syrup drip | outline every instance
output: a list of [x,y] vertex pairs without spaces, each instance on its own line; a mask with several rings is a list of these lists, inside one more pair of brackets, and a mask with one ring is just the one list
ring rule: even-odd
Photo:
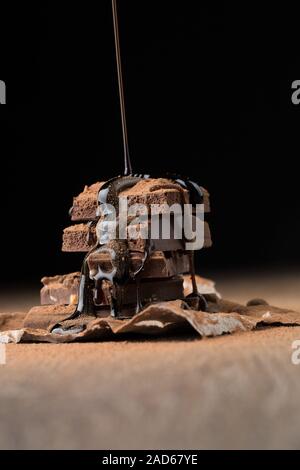
[[[143,308],[141,297],[141,285],[140,278],[153,249],[151,238],[146,239],[144,254],[139,269],[133,273],[130,269],[130,255],[127,240],[114,239],[110,240],[105,228],[109,226],[104,224],[101,233],[97,230],[97,242],[86,255],[82,264],[77,307],[74,313],[64,320],[71,320],[84,315],[96,315],[95,308],[99,301],[99,294],[104,279],[111,282],[111,300],[110,305],[111,315],[117,317],[121,315],[125,288],[130,279],[136,282],[136,301],[135,314],[139,313]],[[98,202],[101,206],[104,219],[110,222],[111,213],[109,209],[109,204],[114,207],[118,218],[119,212],[119,196],[122,191],[133,186],[141,180],[151,178],[147,175],[118,176],[111,179],[102,186],[98,195]],[[194,258],[194,251],[189,251],[189,268],[193,290],[186,298],[193,308],[203,311],[207,310],[207,304],[205,299],[198,291],[195,275]],[[184,189],[189,190],[189,198],[192,205],[203,203],[203,192],[200,186],[188,178],[166,174],[165,177],[180,185]],[[100,265],[96,274],[90,275],[88,264],[88,257],[98,251],[111,253],[112,270],[108,272],[102,271]],[[53,326],[52,331],[62,328],[60,324]]]
[[114,33],[115,45],[116,59],[118,80],[119,96],[121,116],[122,130],[123,139],[124,161],[124,175],[127,176],[132,174],[132,169],[129,151],[128,136],[127,131],[126,114],[124,92],[121,58],[118,21],[117,6],[116,0],[112,0],[112,7],[113,19]]
[[[140,311],[142,307],[140,295],[140,274],[143,270],[146,262],[149,256],[151,245],[148,239],[146,242],[145,251],[140,267],[135,273],[130,270],[130,254],[127,240],[122,240],[118,239],[110,240],[108,232],[111,213],[109,206],[112,205],[115,209],[117,220],[119,216],[119,196],[122,191],[133,186],[143,178],[140,174],[139,176],[126,176],[113,178],[103,185],[98,195],[98,201],[101,205],[104,216],[100,223],[102,228],[101,233],[97,233],[98,240],[96,249],[105,250],[105,246],[110,247],[113,251],[112,261],[113,269],[108,278],[105,272],[96,278],[101,281],[107,279],[114,284],[112,291],[111,302],[111,315],[118,316],[121,314],[124,290],[127,283],[131,280],[135,280],[136,284],[137,297],[136,306],[136,314]],[[118,236],[118,225],[115,232]],[[105,224],[105,218],[107,218],[107,224]]]

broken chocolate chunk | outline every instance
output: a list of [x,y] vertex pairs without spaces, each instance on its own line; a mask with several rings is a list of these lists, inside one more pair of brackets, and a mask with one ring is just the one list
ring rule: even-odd
[[[182,195],[184,195],[184,202],[188,202],[188,192],[181,188],[179,184],[174,183],[170,180],[162,178],[154,179],[151,178],[141,181],[131,188],[121,192],[120,196],[127,198],[128,206],[138,203],[149,205],[152,204],[165,204],[169,206],[177,203],[182,205]],[[91,221],[97,219],[98,193],[101,187],[105,183],[101,182],[97,182],[89,186],[85,186],[84,191],[73,199],[73,205],[70,211],[71,220],[76,222],[83,221]],[[204,208],[205,212],[210,212],[209,193],[202,187],[204,202]]]
[[[179,254],[174,254],[173,256],[167,257],[162,251],[157,251],[152,253],[149,260],[145,265],[143,272],[143,278],[168,278],[180,274],[185,273],[189,271],[189,259],[187,255],[183,253]],[[107,252],[97,252],[97,251],[88,256],[88,263],[90,272],[95,273],[97,272],[99,265],[103,271],[110,271],[112,268],[111,258]],[[132,252],[130,254],[130,260],[132,273],[138,271],[143,261],[143,256],[141,252]]]
[[[63,234],[63,238],[62,251],[67,252],[87,252],[96,244],[96,231],[94,226],[91,227],[87,224],[81,224],[73,225],[64,229]],[[184,240],[172,238],[168,239],[161,239],[153,240],[153,249],[156,251],[169,251],[184,250]],[[141,237],[132,239],[128,239],[129,250],[144,252],[147,241]],[[211,239],[210,230],[208,223],[204,221],[204,247],[210,247],[212,243]]]
[[78,292],[80,277],[80,273],[78,272],[65,275],[59,275],[51,277],[44,277],[41,281],[44,285],[40,292],[41,300],[41,305],[54,304],[76,304],[78,300]]

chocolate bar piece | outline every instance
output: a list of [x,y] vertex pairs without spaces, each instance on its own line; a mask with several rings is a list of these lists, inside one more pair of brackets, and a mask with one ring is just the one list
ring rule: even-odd
[[[88,252],[96,242],[96,234],[95,227],[91,227],[87,224],[76,224],[64,229],[63,234],[62,252]],[[184,250],[184,242],[183,240],[171,238],[172,239],[163,239],[153,240],[154,248],[155,251],[169,251]],[[146,240],[142,238],[128,239],[129,249],[132,251],[137,251],[144,252],[145,250]],[[204,222],[204,247],[208,247],[212,245],[209,226],[207,222]]]
[[[189,259],[187,255],[183,253],[175,252],[167,256],[162,251],[157,251],[152,254],[150,258],[145,264],[143,272],[143,278],[168,278],[180,274],[187,273],[189,270]],[[107,252],[93,252],[88,259],[88,263],[90,271],[96,273],[99,266],[105,272],[112,270],[111,258]],[[131,268],[133,272],[138,270],[141,266],[144,254],[139,252],[130,252],[131,260]]]
[[[140,283],[140,298],[143,303],[144,304],[157,301],[162,301],[180,299],[184,297],[183,288],[183,278],[180,276],[175,276],[163,281],[160,279],[143,279]],[[137,290],[135,282],[129,282],[125,287],[123,293],[123,305],[135,305],[137,298]],[[110,301],[110,283],[104,280],[102,294],[101,305],[109,305]]]
[[[46,283],[41,290],[41,305],[66,305],[70,304],[75,305],[78,299],[78,290],[80,273],[73,273],[68,275],[43,278]],[[141,300],[145,303],[152,301],[177,299],[183,297],[183,278],[179,276],[174,276],[163,280],[158,278],[154,279],[143,279],[140,284],[140,294]],[[125,306],[136,303],[136,283],[132,281],[125,286],[123,296],[123,302]],[[103,281],[102,286],[102,291],[98,293],[99,306],[110,305],[111,285],[108,281]]]
[[[188,191],[182,188],[179,184],[174,182],[171,180],[163,178],[150,178],[142,180],[132,187],[127,189],[121,193],[121,197],[127,197],[128,203],[129,206],[136,203],[141,203],[146,205],[155,204],[166,204],[170,206],[176,204],[189,203],[189,196]],[[203,195],[204,212],[210,212],[209,192],[205,188],[201,187]]]
[[95,227],[91,227],[87,224],[78,224],[70,226],[64,229],[63,233],[63,237],[62,252],[86,252],[90,250],[92,246],[96,244],[96,236]]
[[[58,304],[76,304],[78,300],[78,292],[80,277],[80,273],[76,272],[68,274],[42,278],[43,287],[40,292],[41,305]],[[143,273],[143,278],[156,278],[156,281],[160,278],[166,279],[189,271],[189,261],[187,255],[179,252],[173,253],[168,256],[161,252],[156,252],[151,255],[150,259],[146,264]],[[93,253],[89,258],[89,269],[92,271],[98,269],[98,263],[103,270],[111,270],[111,263],[106,253]],[[136,253],[132,252],[131,255],[132,268],[136,270],[140,265],[142,256],[141,253]],[[165,289],[169,286],[165,284]]]
[[[150,223],[148,223],[149,235],[152,237],[153,249],[160,251],[168,251],[185,250],[185,244],[184,233],[181,238],[175,238],[176,230],[174,229],[175,225],[174,219],[171,218],[170,223],[170,230],[163,237],[161,229],[159,233],[152,234]],[[142,230],[144,223],[133,226],[128,226],[127,229],[128,239],[130,250],[132,250],[144,252],[147,243]],[[204,220],[204,239],[199,239],[197,248],[195,243],[193,250],[197,250],[201,248],[206,248],[211,246],[212,244],[210,229],[208,223]],[[192,223],[191,228],[195,233],[196,227],[196,217],[192,215]],[[180,225],[180,230],[183,230]],[[132,227],[133,232],[130,231]],[[179,235],[181,234],[178,230]]]
[[60,322],[70,315],[75,311],[76,307],[75,305],[60,305],[48,305],[36,306],[30,309],[24,320],[23,328],[42,329],[47,330],[50,326]]
[[[63,237],[62,252],[88,252],[96,242],[96,236],[95,227],[90,228],[87,224],[78,224],[65,228],[63,232]],[[154,240],[154,250],[161,251],[170,251],[183,250],[184,245],[182,240],[172,239],[168,240]],[[128,242],[129,250],[143,252],[145,251],[146,240],[142,238],[138,238],[134,239],[129,239]]]
[[40,280],[44,285],[40,292],[41,305],[54,304],[76,304],[78,300],[78,292],[80,277],[80,272],[76,272],[71,274],[52,276],[54,277],[44,277]]
[[85,186],[83,191],[77,196],[73,198],[73,205],[70,211],[71,216],[71,220],[76,221],[87,220],[94,220],[96,217],[96,211],[98,203],[97,199],[98,193],[101,187],[105,183],[101,182],[97,182],[89,186]]
[[[152,204],[165,204],[169,206],[176,204],[188,203],[188,191],[182,189],[180,185],[174,183],[170,180],[162,178],[154,179],[151,178],[142,180],[132,187],[120,193],[120,196],[127,198],[128,206],[135,204],[145,204],[148,206]],[[85,186],[84,191],[73,199],[73,205],[70,211],[72,221],[89,221],[97,219],[97,195],[104,182],[98,182],[89,186]],[[203,188],[205,212],[210,212],[209,193]]]

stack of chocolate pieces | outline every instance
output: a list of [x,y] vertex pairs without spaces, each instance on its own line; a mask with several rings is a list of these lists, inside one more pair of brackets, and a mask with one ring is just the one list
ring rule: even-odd
[[[140,299],[143,305],[149,304],[150,302],[180,299],[184,297],[183,288],[183,274],[188,273],[190,269],[189,258],[182,239],[176,239],[172,233],[167,240],[160,237],[152,242],[153,248],[150,255],[140,276]],[[73,205],[70,211],[71,220],[74,224],[66,228],[63,233],[62,251],[88,253],[97,241],[96,232],[96,225],[99,220],[98,201],[98,194],[103,183],[99,182],[83,188],[85,190],[73,199]],[[160,214],[163,207],[167,207],[189,201],[189,192],[170,180],[162,178],[156,179],[149,178],[140,181],[130,188],[120,193],[120,198],[126,198],[129,207],[135,204],[142,204],[151,208],[153,215],[153,207],[159,207]],[[41,292],[41,304],[76,304],[80,276],[79,272],[67,275],[41,279],[44,285]],[[131,271],[137,271],[144,257],[146,240],[142,237],[131,237],[129,225],[127,231],[127,240],[130,257]],[[100,312],[108,311],[110,303],[110,281],[104,281],[94,297],[96,310]],[[135,313],[136,297],[136,285],[135,281],[130,281],[124,286],[123,302],[127,317]],[[111,261],[105,252],[100,254],[97,250],[88,257],[88,264],[91,275],[96,272],[100,264],[102,270],[111,269]],[[204,230],[204,247],[211,246],[211,241],[209,227],[205,221]],[[204,202],[204,211],[209,213],[209,194],[203,188]],[[142,229],[134,227],[135,232]],[[145,223],[150,224],[150,220]]]

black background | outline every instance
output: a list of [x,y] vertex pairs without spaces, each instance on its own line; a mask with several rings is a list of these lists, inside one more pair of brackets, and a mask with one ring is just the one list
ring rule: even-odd
[[[287,266],[299,266],[300,258],[299,185],[298,154],[300,106],[291,104],[291,82],[300,78],[298,42],[299,16],[292,5],[279,6],[246,2],[225,4],[192,0],[119,0],[119,17],[131,156],[135,172],[170,171],[191,175],[210,191],[212,204],[211,225],[214,247],[199,254],[198,261],[204,273],[215,269],[281,269]],[[85,185],[122,172],[122,146],[110,0],[97,2],[73,3],[22,2],[1,6],[0,56],[0,78],[7,84],[7,106],[0,106],[1,172],[1,223],[2,283],[37,281],[43,275],[78,269],[82,255],[62,254],[60,250],[62,228],[69,225],[68,212],[72,199]]]

